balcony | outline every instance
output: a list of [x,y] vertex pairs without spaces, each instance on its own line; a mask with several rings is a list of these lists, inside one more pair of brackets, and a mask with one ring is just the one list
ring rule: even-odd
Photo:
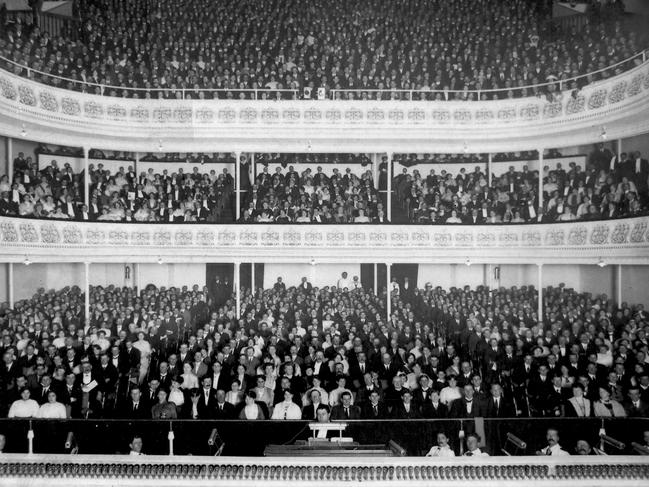
[[84,222],[0,217],[0,255],[5,262],[22,262],[27,254],[32,262],[154,262],[163,256],[166,262],[212,262],[216,256],[220,261],[263,262],[309,261],[316,258],[320,262],[358,262],[371,263],[381,261],[408,263],[458,263],[470,258],[473,263],[576,263],[593,264],[604,258],[608,263],[627,264],[646,264],[649,253],[649,216],[605,221],[555,223],[551,224],[461,225],[329,225],[236,224],[229,225]]
[[13,137],[26,136],[33,140],[66,145],[146,152],[158,150],[162,141],[167,152],[181,152],[190,147],[195,151],[336,152],[486,152],[513,151],[591,143],[599,137],[604,125],[610,138],[631,136],[649,131],[649,65],[644,52],[635,57],[636,66],[617,76],[593,83],[574,93],[564,91],[554,103],[538,97],[484,101],[402,101],[208,100],[168,100],[132,99],[93,95],[50,87],[4,71],[0,71],[0,132]]

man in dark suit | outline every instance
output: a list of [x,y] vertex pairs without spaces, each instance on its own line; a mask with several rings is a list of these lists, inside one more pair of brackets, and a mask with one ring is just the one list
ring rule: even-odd
[[419,387],[413,391],[413,399],[415,403],[419,405],[420,409],[423,404],[430,402],[430,396],[433,390],[430,384],[430,377],[426,374],[422,374],[419,378]]
[[512,403],[504,397],[501,385],[499,384],[491,384],[490,393],[489,397],[485,400],[483,408],[482,416],[489,418],[508,418],[515,417],[514,407]]
[[115,392],[116,385],[119,377],[118,371],[110,361],[109,356],[104,352],[100,357],[100,365],[95,370],[100,388],[107,394],[111,394]]
[[628,400],[624,404],[624,408],[626,412],[628,417],[649,417],[649,404],[641,399],[640,389],[637,387],[631,387],[628,392]]
[[421,408],[422,416],[428,419],[439,419],[448,417],[449,412],[448,407],[444,404],[440,402],[440,398],[439,391],[433,390],[430,396],[430,400],[423,404]]
[[211,377],[207,376],[202,379],[202,387],[198,392],[198,394],[192,394],[192,402],[194,402],[195,406],[192,410],[192,417],[195,419],[214,419],[216,399],[216,392],[212,387],[212,381]]
[[463,388],[463,396],[455,400],[451,404],[449,417],[453,418],[472,418],[479,417],[481,413],[480,406],[474,397],[474,389],[472,384],[466,384]]
[[317,411],[319,406],[323,404],[321,401],[321,395],[320,391],[316,389],[312,389],[309,394],[310,404],[305,405],[302,410],[302,419],[312,421],[317,419]]
[[369,400],[362,405],[361,414],[362,419],[386,419],[390,416],[387,408],[385,404],[380,400],[380,396],[378,390],[372,390],[369,395]]
[[130,397],[126,402],[122,410],[122,417],[129,419],[152,419],[151,410],[147,406],[143,400],[140,388],[137,386],[132,387],[130,393]]
[[308,282],[306,277],[302,277],[301,282],[298,287],[298,289],[304,291],[308,293],[310,292],[312,288],[312,283]]
[[406,389],[402,395],[402,401],[396,404],[392,411],[392,417],[395,419],[417,419],[421,417],[419,406],[412,401],[412,392]]
[[74,373],[70,372],[65,375],[65,383],[57,395],[57,400],[62,403],[65,404],[69,412],[69,416],[72,418],[81,418],[82,391],[80,385],[76,383],[76,377]]
[[340,420],[361,419],[361,412],[359,407],[351,404],[352,400],[351,392],[345,390],[341,395],[341,404],[337,405],[332,408],[331,415],[331,420]]
[[232,419],[235,417],[235,408],[232,404],[225,401],[225,391],[220,389],[216,391],[215,397],[216,399],[214,406],[213,413],[213,418],[217,420]]
[[550,409],[549,399],[553,389],[552,380],[548,374],[548,367],[543,363],[538,370],[538,374],[529,381],[528,392],[530,397],[531,405],[535,410],[537,416],[543,416],[552,415]]

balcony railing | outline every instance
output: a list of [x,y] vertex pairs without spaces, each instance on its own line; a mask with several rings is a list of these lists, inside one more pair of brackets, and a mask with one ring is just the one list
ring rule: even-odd
[[[0,221],[0,256],[21,263],[27,254],[36,263],[40,254],[43,262],[108,259],[144,262],[154,262],[163,255],[166,261],[193,259],[199,261],[213,261],[215,254],[225,261],[247,259],[286,262],[296,259],[303,261],[316,257],[323,261],[375,262],[378,257],[393,262],[433,262],[436,258],[440,262],[458,262],[470,257],[475,263],[484,262],[514,263],[567,260],[595,263],[601,258],[632,259],[628,262],[644,262],[649,254],[649,216],[607,221],[510,225],[443,225],[435,226],[413,225],[327,225],[239,224],[235,225],[165,224],[58,221],[2,217]],[[51,249],[68,249],[53,255]],[[431,249],[444,250],[433,255]]]
[[429,89],[410,90],[398,89],[314,89],[306,88],[302,90],[265,88],[251,89],[227,88],[217,89],[133,87],[116,86],[97,83],[55,75],[41,71],[0,56],[0,66],[12,73],[48,85],[63,87],[70,90],[103,96],[145,99],[225,99],[258,100],[266,99],[277,100],[315,99],[350,100],[400,100],[404,101],[427,100],[447,101],[452,100],[461,100],[468,101],[521,98],[529,96],[543,96],[580,89],[589,84],[616,76],[646,62],[649,50],[643,50],[626,59],[589,73],[569,78],[559,78],[542,83],[502,88],[473,90]]

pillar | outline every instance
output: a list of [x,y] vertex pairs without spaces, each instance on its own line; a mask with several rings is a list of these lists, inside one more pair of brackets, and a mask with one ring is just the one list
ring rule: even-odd
[[378,182],[379,176],[379,170],[380,158],[379,154],[373,153],[372,155],[371,153],[372,161],[372,167],[373,181],[374,187],[377,191],[379,188]]
[[387,290],[387,294],[386,311],[387,319],[389,322],[391,315],[391,263],[386,263],[386,274]]
[[622,163],[624,161],[621,161],[622,147],[622,139],[618,139],[617,142],[617,149],[618,163]]
[[10,262],[8,265],[8,283],[7,281],[8,289],[8,296],[10,310],[14,308],[15,299],[14,292],[14,264]]
[[616,282],[615,287],[616,297],[618,308],[622,302],[622,265],[618,264],[617,266],[616,264]]
[[83,148],[84,156],[84,203],[87,207],[89,204],[90,181],[89,166],[89,148],[85,147]]
[[90,323],[89,317],[90,318],[90,262],[84,262],[84,266],[85,270],[84,275],[85,280],[84,281],[85,303],[84,309],[85,311],[85,319],[84,326],[88,326]]
[[373,286],[374,294],[377,295],[378,295],[378,266],[375,262],[374,267],[373,282]]
[[543,321],[543,266],[542,262],[537,264],[538,272],[538,308],[537,310],[539,323]]
[[236,302],[235,307],[236,305],[236,320],[240,319],[241,315],[241,303],[240,280],[240,263],[235,261],[234,266],[234,286]]
[[236,207],[235,220],[239,220],[241,211],[240,204],[241,206],[241,194],[240,196],[241,188],[241,183],[240,172],[241,174],[240,166],[241,152],[237,151],[235,154],[235,193]]
[[392,220],[392,183],[393,173],[392,168],[393,164],[392,160],[393,156],[393,153],[388,153],[387,170],[387,195],[386,199],[387,213],[387,218],[390,223]]
[[252,170],[252,184],[254,185],[256,180],[257,172],[255,160],[255,154],[254,152],[250,154],[250,162]]
[[132,281],[134,290],[135,289],[139,289],[140,275],[140,264],[138,263],[134,263],[133,266],[133,277]]
[[538,213],[537,218],[540,222],[543,214],[543,157],[544,148],[538,149],[539,159],[539,170],[538,193]]
[[135,152],[135,160],[134,171],[136,175],[136,179],[138,178],[139,174],[140,152]]
[[13,139],[10,137],[6,137],[6,143],[7,165],[7,173],[10,183],[12,183],[14,178],[13,171],[14,170],[13,163],[14,160],[13,155]]
[[488,182],[490,188],[493,181],[492,164],[492,161],[493,157],[492,153],[488,153],[488,161],[487,166],[488,178]]
[[251,289],[254,297],[255,293],[255,264],[253,261],[251,264]]

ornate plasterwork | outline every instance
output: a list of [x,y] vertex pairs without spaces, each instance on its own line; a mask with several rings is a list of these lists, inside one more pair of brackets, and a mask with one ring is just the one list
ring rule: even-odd
[[480,226],[452,225],[427,226],[423,225],[307,225],[303,226],[279,225],[250,225],[234,224],[225,226],[182,224],[137,224],[106,222],[96,223],[9,218],[0,218],[0,254],[24,254],[34,248],[67,247],[71,252],[115,249],[116,252],[148,253],[152,249],[181,254],[188,252],[198,253],[212,249],[230,249],[233,253],[240,249],[284,249],[288,257],[297,249],[345,249],[370,250],[383,249],[387,252],[412,249],[414,253],[429,249],[455,249],[459,251],[477,251],[488,248],[490,252],[499,249],[516,253],[515,249],[533,253],[535,249],[547,251],[580,250],[598,255],[604,250],[626,249],[632,254],[648,257],[649,217],[593,222],[517,225],[484,225]]
[[133,125],[140,129],[147,124],[153,129],[164,127],[218,127],[259,125],[264,126],[292,125],[299,121],[308,125],[341,126],[386,125],[443,127],[447,126],[482,127],[551,122],[577,119],[588,113],[610,109],[629,99],[644,96],[649,89],[649,61],[619,76],[588,85],[578,92],[564,91],[559,99],[550,101],[544,97],[481,101],[323,101],[284,100],[280,102],[268,100],[192,100],[130,99],[74,92],[45,85],[0,69],[0,97],[5,104],[25,108],[47,120],[57,120],[58,124],[78,123]]

